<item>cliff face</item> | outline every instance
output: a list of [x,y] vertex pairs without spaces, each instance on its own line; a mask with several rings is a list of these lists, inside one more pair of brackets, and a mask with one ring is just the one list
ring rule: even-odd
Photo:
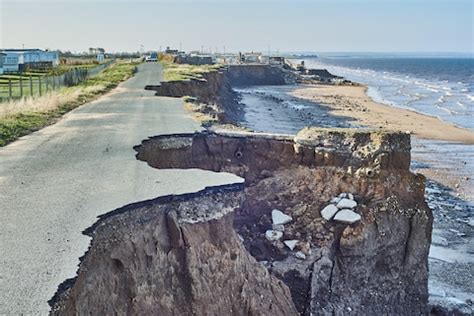
[[288,77],[287,73],[285,73],[281,67],[274,66],[268,65],[253,65],[229,65],[227,75],[233,87],[234,86],[266,85],[283,85],[287,83]]
[[[231,172],[244,177],[247,183],[212,188],[193,194],[165,197],[128,206],[105,215],[85,233],[92,237],[90,248],[81,261],[77,278],[65,282],[51,302],[53,315],[94,314],[229,315],[343,315],[349,313],[360,315],[414,315],[427,314],[427,263],[433,216],[424,201],[424,177],[410,173],[410,136],[402,133],[312,129],[305,129],[295,136],[243,133],[202,133],[159,136],[146,140],[137,148],[137,158],[156,168],[195,168]],[[343,192],[358,217],[353,221],[338,221],[325,217],[321,211]],[[284,225],[275,225],[273,216],[276,208],[290,218]]]
[[241,104],[239,104],[239,96],[232,88],[233,86],[252,85],[280,85],[285,84],[289,79],[289,75],[279,67],[267,65],[233,65],[235,66],[224,67],[217,71],[202,74],[203,79],[194,79],[183,81],[177,81],[161,82],[160,85],[148,85],[144,89],[156,91],[156,95],[160,96],[179,97],[190,96],[196,98],[197,102],[215,105],[220,109],[216,114],[220,122],[225,123],[232,123],[240,120],[244,113]]
[[[294,138],[287,136],[261,135],[240,133],[226,134],[205,133],[162,136],[149,139],[136,148],[138,159],[146,161],[154,168],[200,168],[210,170],[231,172],[246,178],[243,203],[236,212],[234,227],[243,238],[246,249],[258,260],[264,262],[271,273],[279,278],[290,288],[293,300],[299,312],[305,315],[354,314],[425,314],[427,310],[427,263],[432,223],[432,216],[424,201],[424,177],[409,172],[410,156],[410,140],[408,134],[398,133],[305,129]],[[333,198],[342,192],[353,193],[361,219],[352,224],[323,219],[320,212]],[[283,239],[271,241],[265,239],[265,232],[272,228],[271,211],[278,208],[292,217],[293,221],[285,226]],[[297,240],[297,247],[304,255],[295,256],[295,252],[285,247],[281,240]]]
[[92,227],[85,232],[93,238],[89,250],[81,260],[77,278],[65,282],[51,302],[53,315],[211,315],[293,315],[297,313],[287,287],[252,257],[247,252],[232,227],[234,209],[239,207],[243,196],[242,185],[229,185],[204,190],[195,194],[165,197],[128,206],[105,215]]

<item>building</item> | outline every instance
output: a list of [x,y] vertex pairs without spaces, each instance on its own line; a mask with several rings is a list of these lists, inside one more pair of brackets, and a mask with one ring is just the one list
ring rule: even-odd
[[167,48],[166,46],[165,53],[165,54],[176,55],[178,55],[180,52],[176,49],[172,49],[168,46]]
[[4,72],[4,61],[6,54],[4,53],[0,53],[0,74],[1,76]]
[[273,65],[284,65],[285,63],[285,58],[280,56],[270,56],[269,59],[269,63]]
[[261,53],[249,52],[251,53],[246,53],[240,54],[240,58],[241,62],[246,63],[259,63],[262,55],[262,53]]
[[0,50],[0,54],[1,53],[5,54],[3,66],[4,72],[18,72],[25,71],[29,69],[49,69],[59,64],[59,53],[55,51],[45,51],[38,49],[5,49]]

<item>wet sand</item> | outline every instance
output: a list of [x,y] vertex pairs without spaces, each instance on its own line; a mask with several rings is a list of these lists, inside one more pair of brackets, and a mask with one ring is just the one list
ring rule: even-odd
[[447,141],[468,144],[474,144],[474,131],[463,129],[434,117],[408,110],[375,102],[367,94],[367,86],[362,86],[315,85],[306,85],[296,89],[291,94],[296,97],[321,103],[332,108],[332,114],[354,118],[358,124],[373,128],[383,128],[395,130],[410,131],[419,138],[426,139]]
[[413,132],[412,143],[412,171],[423,174],[428,178],[425,197],[434,217],[433,243],[430,250],[429,263],[430,274],[429,281],[430,304],[437,304],[451,310],[457,309],[468,314],[474,312],[474,304],[471,300],[474,290],[471,280],[474,273],[474,180],[474,164],[472,160],[474,145],[474,132],[457,127],[433,117],[375,102],[367,96],[365,86],[306,86],[281,86],[251,87],[240,91],[246,114],[244,120],[240,124],[254,131],[293,134],[305,126],[369,128],[385,128]]

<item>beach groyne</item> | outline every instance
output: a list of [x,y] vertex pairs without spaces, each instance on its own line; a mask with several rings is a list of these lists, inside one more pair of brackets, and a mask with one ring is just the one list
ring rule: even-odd
[[[152,137],[136,147],[137,157],[155,168],[194,168],[233,173],[245,178],[245,184],[209,188],[197,194],[166,197],[129,206],[105,215],[86,233],[92,237],[90,249],[82,259],[77,278],[65,283],[51,303],[55,314],[126,312],[141,311],[171,315],[177,310],[202,315],[211,313],[226,314],[324,315],[329,314],[425,314],[427,310],[428,253],[431,235],[432,215],[424,200],[424,177],[410,172],[410,136],[404,133],[374,132],[347,130],[323,130],[314,128],[303,130],[295,136],[251,133],[246,132],[177,134]],[[324,210],[332,203],[349,203],[335,216],[328,216]]]

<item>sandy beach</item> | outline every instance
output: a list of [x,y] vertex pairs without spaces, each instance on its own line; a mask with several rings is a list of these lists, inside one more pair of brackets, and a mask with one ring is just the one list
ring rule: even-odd
[[419,138],[463,143],[468,144],[474,144],[474,132],[466,129],[460,128],[450,123],[444,122],[437,118],[412,111],[399,108],[375,102],[367,94],[367,86],[356,86],[323,85],[307,85],[292,92],[293,96],[304,99],[318,102],[327,105],[333,109],[332,113],[339,116],[353,117],[357,123],[373,128],[383,128],[395,130],[410,131]]

